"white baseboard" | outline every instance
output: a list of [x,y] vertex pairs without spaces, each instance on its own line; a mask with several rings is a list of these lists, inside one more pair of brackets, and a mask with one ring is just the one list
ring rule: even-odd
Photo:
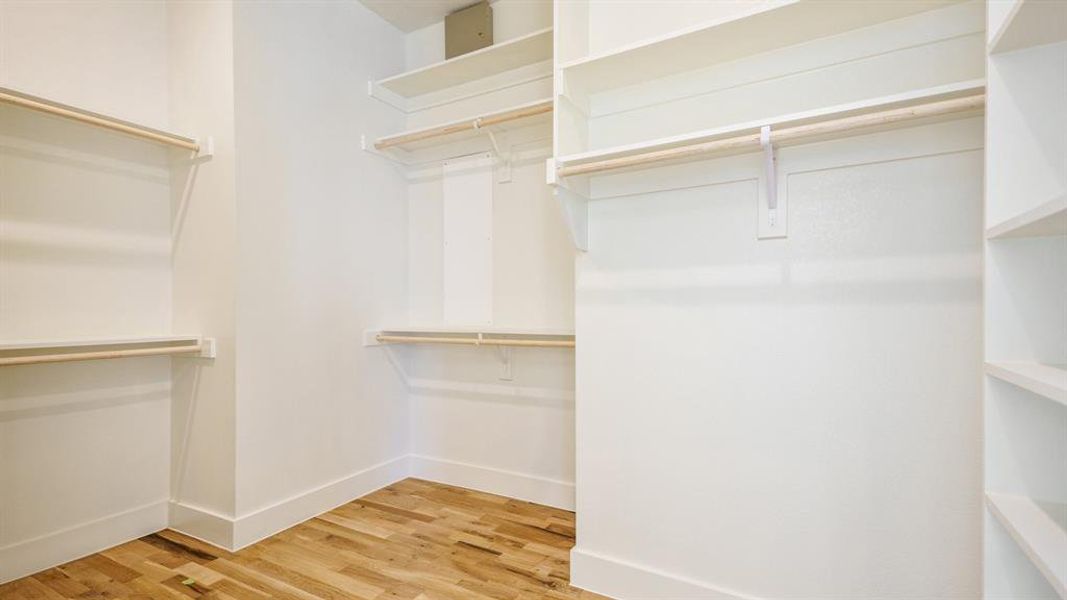
[[169,528],[229,551],[234,551],[410,476],[478,490],[569,510],[574,510],[574,485],[570,483],[482,466],[417,455],[404,455],[320,486],[236,518],[186,503],[163,501],[114,515],[73,528],[0,548],[0,583],[28,575],[164,529]]
[[118,513],[66,529],[28,540],[0,547],[0,583],[20,578],[100,551],[167,528],[168,506],[166,501],[160,501]]
[[229,550],[233,547],[234,526],[236,521],[231,517],[219,514],[204,508],[179,502],[172,501],[169,506],[169,528],[176,531],[218,547]]
[[409,457],[405,455],[379,464],[252,512],[237,518],[234,524],[231,550],[239,549],[382,488],[406,478],[410,474]]
[[664,600],[761,600],[755,597],[656,569],[585,551],[576,548],[571,551],[571,584],[579,588],[620,600]]
[[572,511],[575,506],[575,489],[573,483],[534,476],[522,473],[431,457],[411,454],[411,476],[436,482],[478,490]]

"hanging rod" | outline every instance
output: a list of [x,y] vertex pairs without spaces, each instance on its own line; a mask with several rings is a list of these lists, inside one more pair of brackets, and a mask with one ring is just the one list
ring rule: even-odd
[[[0,349],[0,354],[23,352],[23,354],[4,356],[0,355],[0,367],[36,364],[41,364],[151,356],[168,355],[196,355],[203,358],[215,358],[215,340],[211,338],[146,338],[144,339],[84,341],[4,345]],[[94,347],[99,349],[68,352],[33,353],[57,349]],[[152,344],[172,344],[147,347],[130,347],[124,348],[120,346],[143,346]]]
[[572,348],[576,345],[574,340],[548,340],[526,339],[493,338],[477,337],[442,337],[420,336],[408,336],[379,334],[374,337],[380,343],[428,343],[435,344],[507,346]]
[[375,142],[374,147],[379,150],[466,131],[471,131],[503,123],[552,112],[553,108],[552,100],[543,100],[538,102],[494,113],[487,114],[467,120],[455,122],[440,126],[382,138]]
[[[964,97],[859,115],[771,130],[770,143],[776,145],[800,142],[809,138],[826,136],[838,133],[890,125],[901,122],[984,108],[985,94]],[[735,151],[758,151],[761,147],[761,134],[759,130],[752,133],[724,139],[715,140],[569,166],[562,166],[557,169],[557,174],[562,177],[588,174],[667,161]]]
[[200,152],[200,145],[196,140],[131,123],[112,117],[95,113],[56,102],[0,87],[0,102],[6,103],[88,124],[148,140],[166,144],[196,152]]

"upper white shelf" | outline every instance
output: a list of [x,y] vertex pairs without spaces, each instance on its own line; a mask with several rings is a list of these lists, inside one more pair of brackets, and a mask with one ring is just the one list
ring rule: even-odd
[[1043,502],[1016,495],[996,493],[986,493],[987,505],[992,513],[1002,524],[1024,553],[1045,577],[1061,599],[1067,600],[1067,505],[1061,503]]
[[989,54],[1001,53],[1052,43],[1067,41],[1067,3],[1062,0],[1015,0],[1000,28],[993,36],[989,44]]
[[751,10],[741,15],[709,22],[603,53],[572,61],[561,66],[568,84],[576,87],[588,94],[652,80],[733,60],[946,6],[961,0],[936,0],[827,2],[823,0],[780,0],[770,3],[756,3]]
[[988,239],[1039,237],[1067,235],[1067,195],[1063,195],[987,229],[986,235]]
[[989,362],[985,366],[986,373],[997,378],[1037,394],[1067,405],[1067,365],[1052,365],[1036,363],[1016,362]]
[[498,74],[524,66],[552,59],[552,28],[546,28],[517,38],[496,44],[441,62],[377,81],[375,85],[404,98],[415,97]]

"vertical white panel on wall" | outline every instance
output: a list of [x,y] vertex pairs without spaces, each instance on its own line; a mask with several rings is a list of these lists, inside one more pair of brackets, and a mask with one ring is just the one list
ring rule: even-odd
[[452,325],[475,325],[490,324],[492,320],[492,248],[493,160],[487,153],[445,161],[442,167],[443,238],[443,314],[445,323]]

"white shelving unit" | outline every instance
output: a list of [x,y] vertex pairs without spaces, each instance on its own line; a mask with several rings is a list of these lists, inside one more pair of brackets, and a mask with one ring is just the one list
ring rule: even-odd
[[0,366],[10,366],[108,359],[159,355],[192,356],[203,358],[214,358],[216,353],[215,340],[197,335],[161,335],[157,336],[102,338],[85,338],[41,340],[0,341]]
[[552,28],[546,28],[450,59],[370,83],[372,95],[384,95],[386,99],[405,101],[440,92],[459,86],[506,73],[510,71],[550,61],[552,57]]
[[1042,502],[1017,495],[988,493],[986,497],[988,508],[1016,542],[1021,550],[1041,572],[1058,595],[1062,598],[1067,598],[1067,504]]
[[1067,2],[1035,0],[994,0],[988,3],[990,29],[987,60],[989,106],[986,119],[985,342],[985,485],[988,513],[985,538],[985,596],[1067,600],[1067,385],[1067,167]]
[[1014,0],[999,28],[993,32],[989,45],[989,54],[1008,52],[1045,44],[1067,41],[1067,3],[1056,0]]

